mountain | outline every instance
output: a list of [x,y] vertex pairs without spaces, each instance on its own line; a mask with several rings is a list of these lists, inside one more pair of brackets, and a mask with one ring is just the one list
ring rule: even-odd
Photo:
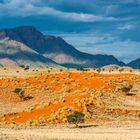
[[44,57],[25,45],[17,41],[12,40],[8,38],[7,38],[0,40],[0,65],[5,66],[17,66],[21,65],[38,66],[46,66],[46,64],[49,66],[59,66],[56,63],[49,59]]
[[63,66],[70,67],[100,67],[111,64],[114,64],[122,66],[125,65],[124,63],[117,60],[114,56],[108,55],[93,55],[81,52],[76,49],[71,45],[69,44],[60,37],[45,35],[38,31],[35,27],[29,26],[21,26],[23,27],[19,27],[11,29],[1,29],[0,32],[0,39],[9,38],[12,40],[14,40],[22,43],[29,47],[31,49],[35,51],[39,54],[44,58],[44,57],[48,59],[48,58]]
[[140,69],[140,58],[137,59],[133,61],[128,64],[127,65],[131,67],[136,69]]

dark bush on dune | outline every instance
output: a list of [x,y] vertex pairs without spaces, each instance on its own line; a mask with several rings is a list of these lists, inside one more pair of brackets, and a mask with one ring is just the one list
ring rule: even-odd
[[77,128],[79,123],[83,123],[84,121],[84,116],[85,116],[82,112],[76,111],[73,112],[73,113],[68,116],[67,117],[67,121],[72,124],[74,124],[76,125]]

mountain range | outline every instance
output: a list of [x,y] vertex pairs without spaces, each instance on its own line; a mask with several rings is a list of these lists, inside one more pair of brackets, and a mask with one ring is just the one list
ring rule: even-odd
[[128,66],[136,69],[140,69],[140,58],[137,59],[127,64]]
[[[115,64],[121,66],[125,66],[126,64],[117,60],[114,56],[110,55],[103,55],[99,54],[95,55],[90,54],[81,52],[68,43],[60,37],[57,37],[49,35],[45,35],[32,26],[20,26],[22,27],[18,27],[10,29],[1,29],[0,32],[0,65],[4,66],[13,65],[19,65],[40,66],[46,66],[46,65],[54,67],[72,67],[76,68],[81,67],[101,67],[106,65]],[[140,59],[136,59],[138,60],[129,63],[128,66],[130,66],[134,68],[140,68]]]

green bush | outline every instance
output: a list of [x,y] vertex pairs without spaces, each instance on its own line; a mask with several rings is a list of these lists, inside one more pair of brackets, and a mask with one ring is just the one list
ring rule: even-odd
[[60,72],[64,71],[62,70],[64,69],[60,69]]
[[18,94],[22,101],[23,99],[24,101],[25,95],[24,97],[24,92],[21,88],[17,88],[13,91],[17,94]]
[[101,72],[101,68],[97,68],[97,72],[100,73]]
[[82,68],[77,68],[77,71],[89,71],[87,69],[80,67]]
[[31,67],[28,66],[24,67],[24,69],[25,71],[31,69],[29,68]]
[[84,116],[85,116],[82,112],[76,111],[73,112],[73,113],[68,116],[67,117],[67,121],[72,124],[74,124],[76,125],[77,128],[79,123],[83,123],[84,121]]
[[70,93],[71,89],[69,88],[64,88],[64,93]]
[[23,91],[22,90],[21,88],[17,88],[13,91],[18,94]]
[[121,88],[121,91],[127,93],[131,91],[129,90],[131,90],[133,86],[131,85],[127,86],[125,86]]
[[21,68],[25,68],[25,65],[20,65]]
[[26,96],[24,90],[20,89],[22,88],[17,88],[13,91],[17,94],[18,94],[21,100],[24,101],[32,99],[34,97],[27,95],[29,96]]

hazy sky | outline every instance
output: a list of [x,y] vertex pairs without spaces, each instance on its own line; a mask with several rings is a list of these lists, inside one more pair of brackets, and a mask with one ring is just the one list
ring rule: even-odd
[[105,54],[112,54],[120,60],[127,62],[140,57],[140,0],[0,0],[0,28],[14,27],[22,25],[33,25],[37,28],[43,32],[47,34],[52,34],[60,36],[80,50],[94,54],[100,53]]

